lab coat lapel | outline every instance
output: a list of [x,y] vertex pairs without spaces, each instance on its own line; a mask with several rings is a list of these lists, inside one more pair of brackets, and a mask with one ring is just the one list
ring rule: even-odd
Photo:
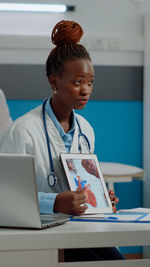
[[60,152],[61,153],[66,153],[66,148],[62,139],[58,131],[58,130],[51,119],[48,115],[46,115],[47,129],[49,135],[50,141],[51,143],[51,140],[55,140],[55,146],[58,152],[59,150]]

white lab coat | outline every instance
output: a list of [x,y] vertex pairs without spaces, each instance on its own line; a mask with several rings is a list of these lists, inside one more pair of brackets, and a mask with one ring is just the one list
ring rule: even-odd
[[2,90],[0,88],[0,131],[6,128],[11,124],[12,120],[9,113],[8,105],[7,105],[5,96]]
[[[61,164],[60,159],[60,153],[66,153],[66,149],[63,141],[59,134],[57,129],[52,121],[46,113],[47,130],[49,135],[52,155],[55,174],[58,177],[56,186],[50,188],[47,181],[47,177],[50,171],[48,153],[47,146],[43,124],[42,115],[42,110],[41,105],[35,109],[29,112],[23,116],[17,119],[13,124],[0,134],[0,153],[4,153],[31,154],[35,157],[35,163],[38,192],[55,193],[62,192],[68,190],[68,186],[64,171]],[[87,137],[89,140],[92,152],[94,151],[94,143],[95,139],[93,130],[89,123],[81,116],[76,114],[82,131]],[[76,122],[74,137],[73,142],[71,148],[70,153],[79,153],[78,146],[78,127]],[[89,149],[87,143],[83,137],[80,138],[83,153],[89,153]]]

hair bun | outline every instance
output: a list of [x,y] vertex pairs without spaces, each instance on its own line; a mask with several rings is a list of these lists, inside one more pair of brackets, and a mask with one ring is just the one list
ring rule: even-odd
[[81,26],[77,23],[73,21],[63,20],[59,22],[55,25],[55,26],[52,32],[52,36],[51,37],[53,44],[57,45],[56,46],[64,44],[71,44],[78,43],[80,40],[84,32]]

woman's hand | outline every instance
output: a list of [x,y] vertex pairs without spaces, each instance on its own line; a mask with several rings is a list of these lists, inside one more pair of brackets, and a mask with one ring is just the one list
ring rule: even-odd
[[115,214],[117,212],[116,205],[119,201],[119,200],[115,195],[113,190],[109,190],[108,192],[112,203],[113,211]]
[[85,205],[85,200],[86,198],[83,192],[81,191],[68,191],[60,193],[56,196],[56,197],[54,205],[54,212],[59,212],[72,215],[80,215],[84,213],[87,208],[87,205]]

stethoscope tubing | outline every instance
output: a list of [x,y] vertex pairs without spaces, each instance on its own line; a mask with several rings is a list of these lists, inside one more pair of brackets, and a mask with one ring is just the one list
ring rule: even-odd
[[48,152],[50,164],[50,169],[51,171],[49,172],[54,173],[54,169],[52,157],[51,152],[50,145],[50,141],[47,129],[46,123],[45,108],[47,100],[48,99],[46,99],[43,104],[42,107],[43,122],[43,124],[44,126],[46,139]]
[[89,151],[91,150],[90,142],[89,141],[86,135],[82,133],[80,125],[78,120],[76,117],[76,121],[78,125],[79,130],[78,139],[78,148],[81,154],[82,148],[81,147],[81,143],[79,141],[80,137],[84,137],[88,145]]

